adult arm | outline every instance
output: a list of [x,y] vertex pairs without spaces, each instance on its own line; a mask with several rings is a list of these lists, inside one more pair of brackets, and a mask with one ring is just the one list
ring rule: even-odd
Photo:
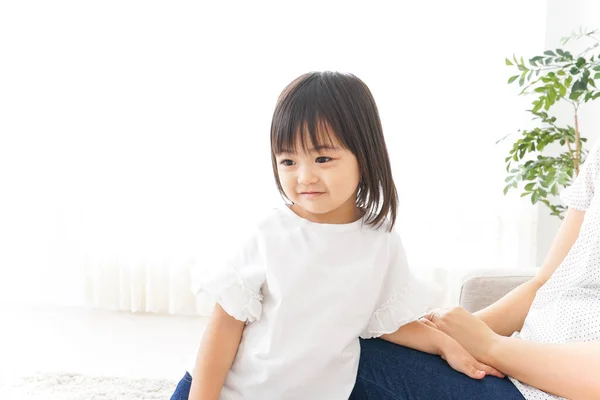
[[510,336],[516,331],[520,331],[538,290],[545,284],[564,259],[577,239],[586,212],[569,207],[565,218],[539,271],[535,277],[519,286],[496,302],[474,314],[490,327],[493,331],[502,336]]

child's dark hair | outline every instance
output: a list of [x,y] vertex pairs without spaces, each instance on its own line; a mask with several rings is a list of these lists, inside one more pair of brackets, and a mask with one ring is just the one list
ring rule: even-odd
[[295,151],[296,143],[308,143],[308,139],[315,145],[327,145],[331,143],[322,143],[326,136],[321,133],[330,130],[341,144],[356,156],[361,176],[356,201],[357,205],[366,211],[366,223],[378,227],[384,224],[391,230],[396,220],[398,197],[391,170],[390,162],[377,107],[369,88],[355,75],[328,71],[307,73],[297,78],[284,89],[279,98],[273,116],[271,128],[271,149],[273,169],[277,186],[281,194],[285,199],[285,194],[279,180],[276,155],[288,150]]

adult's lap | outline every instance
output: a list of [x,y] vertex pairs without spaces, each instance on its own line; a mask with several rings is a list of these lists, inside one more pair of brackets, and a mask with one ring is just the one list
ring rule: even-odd
[[361,340],[361,356],[356,386],[349,400],[415,400],[419,399],[436,400],[478,400],[482,399],[495,400],[525,400],[510,380],[489,376],[481,380],[475,380],[454,370],[440,357],[390,343],[380,339],[370,340]]

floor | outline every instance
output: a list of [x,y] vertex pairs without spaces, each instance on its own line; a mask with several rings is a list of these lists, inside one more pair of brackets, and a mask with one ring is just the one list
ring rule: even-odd
[[178,380],[194,360],[197,347],[206,324],[206,318],[177,316],[164,316],[72,308],[44,307],[30,307],[18,309],[8,309],[5,304],[0,310],[0,314],[6,323],[0,331],[0,378],[8,379],[40,372],[67,372],[94,375],[157,378]]

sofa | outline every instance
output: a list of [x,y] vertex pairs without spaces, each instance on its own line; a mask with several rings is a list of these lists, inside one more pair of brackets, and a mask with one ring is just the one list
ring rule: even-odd
[[535,268],[530,270],[514,271],[493,271],[476,271],[462,279],[458,302],[460,306],[471,312],[475,312],[488,306],[521,284],[532,278],[536,272]]

